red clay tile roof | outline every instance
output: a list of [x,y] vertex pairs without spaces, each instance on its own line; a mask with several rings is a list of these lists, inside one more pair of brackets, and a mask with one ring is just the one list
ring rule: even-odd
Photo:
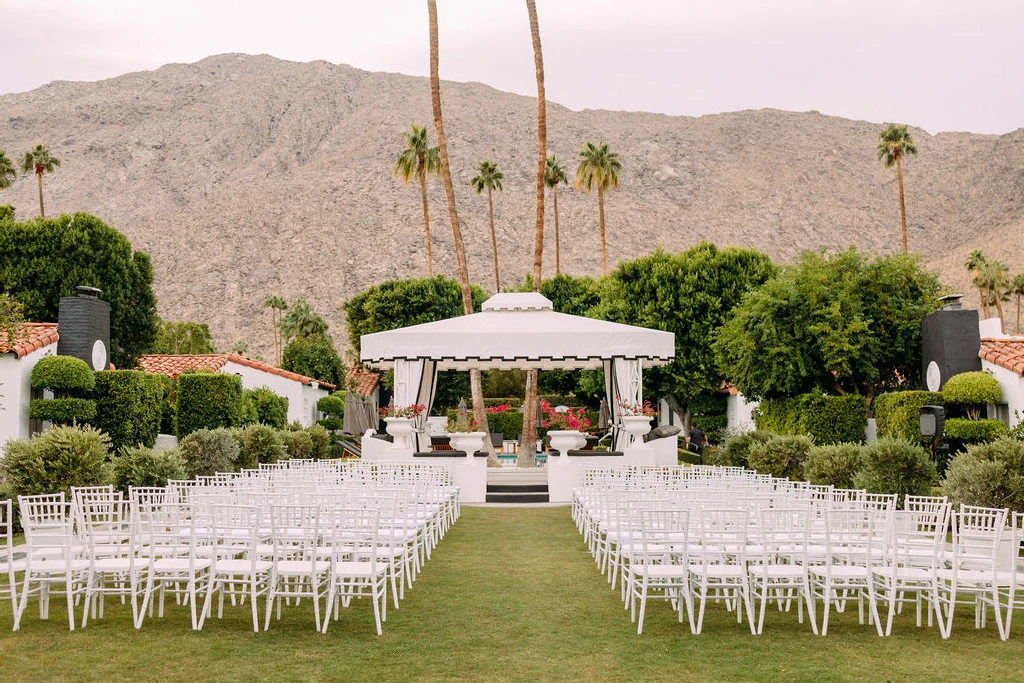
[[0,335],[0,354],[13,353],[18,359],[34,351],[54,343],[58,341],[57,323],[42,323],[28,322],[21,325],[14,336],[13,345],[8,345],[6,335]]
[[380,379],[380,374],[360,369],[354,366],[348,368],[345,375],[345,385],[356,391],[364,398],[369,397],[377,387]]
[[1010,339],[1002,338],[998,339],[988,338],[982,339],[979,354],[980,358],[1018,374],[1024,376],[1024,338],[1019,337]]
[[229,362],[245,366],[305,384],[316,382],[325,389],[334,390],[335,385],[275,367],[267,363],[235,354],[199,354],[195,355],[173,354],[150,354],[138,357],[138,367],[147,372],[167,375],[172,378],[186,369],[205,369],[217,372]]

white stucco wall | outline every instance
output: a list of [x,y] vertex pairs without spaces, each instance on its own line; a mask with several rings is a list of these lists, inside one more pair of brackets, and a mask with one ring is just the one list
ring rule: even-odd
[[756,429],[753,418],[752,413],[758,404],[756,401],[748,402],[742,394],[735,394],[728,397],[727,404],[727,427],[729,431],[738,433],[743,432],[752,431]]
[[1002,392],[1003,402],[1007,404],[1008,410],[1009,425],[1011,428],[1024,418],[1024,377],[986,360],[982,360],[982,369],[992,375],[999,382]]
[[31,395],[31,374],[35,364],[42,358],[56,353],[57,344],[53,343],[30,353],[19,359],[12,353],[3,354],[0,358],[0,408],[0,451],[8,440],[27,438],[29,434],[29,403]]
[[287,419],[289,423],[297,421],[304,427],[312,426],[319,417],[316,404],[320,398],[329,394],[328,390],[312,385],[304,385],[299,382],[254,368],[228,361],[219,372],[240,375],[244,389],[268,388],[275,393],[288,399],[288,408]]

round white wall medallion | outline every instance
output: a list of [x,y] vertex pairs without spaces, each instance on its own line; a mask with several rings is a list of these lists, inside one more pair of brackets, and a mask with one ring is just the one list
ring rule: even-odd
[[92,366],[93,370],[104,370],[108,369],[108,357],[106,347],[102,340],[96,340],[92,349]]
[[926,371],[926,385],[929,391],[938,392],[941,385],[941,372],[938,365],[935,361],[931,361],[928,365]]

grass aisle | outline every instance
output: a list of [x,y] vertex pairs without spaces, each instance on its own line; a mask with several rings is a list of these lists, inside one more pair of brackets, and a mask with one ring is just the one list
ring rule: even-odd
[[880,640],[871,628],[859,626],[854,609],[833,620],[828,638],[813,637],[808,625],[797,625],[795,615],[769,612],[763,637],[754,637],[721,608],[710,607],[702,636],[692,636],[662,601],[652,603],[643,635],[638,637],[618,597],[601,576],[571,522],[567,508],[464,508],[462,517],[444,539],[399,610],[389,610],[383,637],[374,636],[370,604],[356,603],[322,636],[313,632],[312,610],[291,608],[264,633],[252,634],[247,608],[227,608],[224,620],[210,620],[202,633],[191,632],[184,608],[170,608],[164,620],[147,620],[140,632],[132,630],[128,608],[108,603],[108,617],[69,634],[61,600],[54,599],[48,623],[28,612],[21,632],[12,634],[9,606],[0,605],[0,681],[175,681],[179,680],[260,681],[409,680],[426,681],[647,681],[806,681],[1021,680],[1022,629],[1018,620],[1011,641],[1000,642],[993,626],[977,633],[967,612],[955,622],[953,640],[943,642],[935,629],[915,629],[911,612],[899,617],[892,637]]

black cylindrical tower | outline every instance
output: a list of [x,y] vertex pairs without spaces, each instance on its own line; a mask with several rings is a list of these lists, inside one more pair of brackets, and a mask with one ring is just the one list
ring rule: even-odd
[[83,360],[94,370],[109,370],[110,322],[110,304],[97,298],[101,290],[91,287],[78,286],[79,295],[74,297],[61,297],[58,316],[58,355],[72,356]]

